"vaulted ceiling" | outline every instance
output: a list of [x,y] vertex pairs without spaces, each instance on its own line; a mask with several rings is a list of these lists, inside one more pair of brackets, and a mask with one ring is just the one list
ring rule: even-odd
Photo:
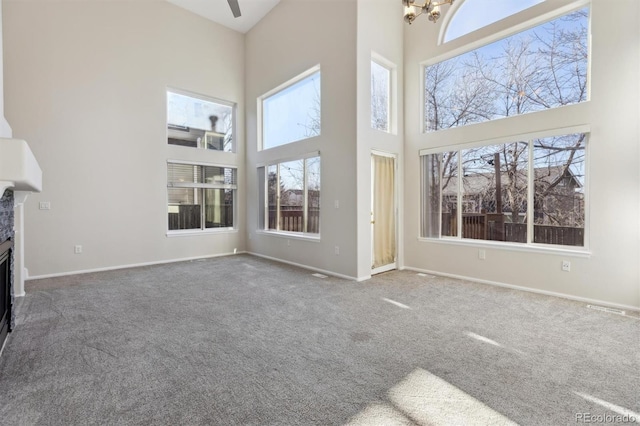
[[280,0],[238,0],[242,16],[235,19],[226,0],[166,0],[171,3],[185,9],[232,29],[242,33],[246,33],[266,15]]

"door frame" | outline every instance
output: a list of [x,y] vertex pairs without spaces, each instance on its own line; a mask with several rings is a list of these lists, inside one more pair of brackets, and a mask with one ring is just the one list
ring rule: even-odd
[[[396,269],[398,268],[398,245],[399,237],[398,233],[399,227],[398,214],[399,210],[398,205],[398,154],[372,149],[370,164],[371,170],[370,185],[371,189],[370,212],[370,220],[371,248],[370,252],[371,258],[370,262],[372,266],[371,275],[374,275]],[[392,263],[375,268],[373,268],[374,254],[374,230],[372,218],[375,220],[373,216],[373,209],[375,197],[375,187],[374,182],[375,174],[373,157],[375,156],[393,158],[394,162],[394,176],[393,197],[394,207],[395,251],[394,261]]]

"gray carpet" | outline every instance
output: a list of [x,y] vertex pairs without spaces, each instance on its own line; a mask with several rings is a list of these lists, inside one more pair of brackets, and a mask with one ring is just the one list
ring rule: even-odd
[[16,330],[10,335],[0,361],[0,425],[82,425],[105,424],[180,425],[439,424],[503,424],[546,425],[576,424],[586,419],[616,420],[640,415],[640,319],[587,309],[582,303],[406,271],[386,273],[360,284],[335,278],[316,278],[308,271],[246,255],[31,281],[27,283],[27,296],[18,300]]

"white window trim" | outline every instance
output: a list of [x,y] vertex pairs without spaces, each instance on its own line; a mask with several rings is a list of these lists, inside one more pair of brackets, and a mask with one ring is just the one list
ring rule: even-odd
[[389,71],[388,115],[389,114],[388,130],[384,131],[376,129],[375,130],[394,135],[397,135],[398,131],[397,121],[398,99],[398,86],[397,79],[398,69],[397,65],[376,52],[372,51],[371,54],[371,61],[376,63]]
[[[592,52],[592,35],[591,31],[592,11],[591,0],[578,0],[569,4],[503,28],[505,19],[496,22],[448,42],[443,42],[445,31],[453,16],[450,10],[445,16],[445,20],[440,30],[438,45],[446,46],[450,44],[455,45],[460,41],[461,45],[418,63],[419,72],[420,92],[419,125],[421,134],[432,134],[452,129],[443,129],[433,132],[427,131],[425,120],[425,73],[427,67],[453,58],[516,34],[538,26],[585,7],[590,7],[587,38],[589,52],[587,62],[587,77],[591,76]],[[587,103],[591,100],[591,78],[587,78],[586,99],[578,104],[567,105],[549,109],[550,111]],[[550,2],[544,2],[519,12],[511,16],[527,16],[529,11]],[[470,124],[471,125],[486,123],[536,113],[531,113],[499,118],[478,123]],[[489,36],[478,38],[476,32],[487,31]],[[455,11],[463,1],[458,1],[459,5],[454,4]],[[467,126],[458,126],[458,128]],[[475,33],[476,37],[472,37]]]
[[298,240],[302,240],[314,242],[321,242],[320,234],[302,233],[284,231],[280,231],[265,229],[256,230],[256,234],[272,236],[282,238]]
[[[513,251],[548,254],[564,254],[576,257],[582,257],[586,258],[591,257],[592,253],[588,248],[570,246],[552,245],[545,245],[537,243],[531,243],[499,242],[483,240],[465,239],[454,237],[431,238],[418,236],[417,239],[420,243],[430,243],[463,246],[479,248],[496,249],[508,251]],[[585,227],[585,243],[587,239],[586,231]]]
[[182,237],[189,236],[206,235],[210,235],[230,233],[239,233],[238,229],[234,227],[235,228],[208,228],[204,230],[169,230],[165,233],[166,237]]
[[[278,93],[299,82],[316,73],[321,72],[321,68],[320,64],[318,64],[267,92],[257,98],[257,139],[258,151],[262,151],[278,147],[278,146],[266,148],[264,146],[264,141],[263,102],[268,98]],[[297,140],[283,145],[288,145],[291,143],[299,142]],[[309,139],[305,138],[304,140]]]
[[[579,125],[524,133],[518,133],[503,135],[498,137],[462,143],[423,149],[419,150],[419,156],[441,153],[447,151],[455,151],[479,147],[482,146],[502,144],[522,140],[538,139],[550,137],[559,136],[576,133],[591,133],[591,126],[586,125]],[[509,119],[513,117],[506,117],[502,119]],[[520,116],[512,116],[515,117],[522,117]]]
[[[589,168],[590,164],[590,138],[591,134],[589,126],[583,125],[523,134],[512,136],[506,136],[493,139],[445,147],[423,149],[419,151],[419,158],[427,155],[438,154],[449,151],[457,151],[459,163],[461,159],[461,151],[482,146],[496,145],[521,141],[526,141],[530,145],[532,140],[556,136],[579,133],[587,133],[587,140],[585,147],[585,172],[584,195],[585,199],[584,238],[584,247],[536,243],[532,241],[535,223],[531,219],[527,223],[527,243],[507,242],[500,242],[463,238],[461,232],[462,222],[458,220],[458,227],[457,236],[423,237],[421,222],[419,226],[418,241],[427,242],[449,243],[470,246],[494,248],[501,248],[508,250],[524,251],[578,255],[590,255],[590,198],[589,194],[590,178]],[[528,174],[528,182],[527,213],[528,217],[533,218],[533,203],[528,202],[533,199],[532,171],[535,165],[532,160],[533,150],[529,148]],[[457,210],[461,212],[462,197],[457,197],[458,206]],[[421,171],[421,197],[424,197],[423,179]],[[458,173],[458,188],[462,188],[461,180],[462,176]],[[420,223],[424,213],[421,206],[420,217]]]
[[[193,161],[177,160],[168,159],[166,162],[165,173],[165,180],[167,183],[166,189],[173,188],[190,188],[217,189],[230,189],[235,190],[234,198],[233,219],[234,227],[209,228],[178,230],[168,230],[169,225],[167,219],[165,236],[169,237],[201,235],[227,233],[231,233],[238,232],[238,227],[237,223],[238,217],[237,206],[236,206],[238,195],[238,182],[234,185],[222,184],[203,184],[187,183],[175,185],[169,183],[168,168],[168,164],[179,164],[196,166],[229,168],[236,170],[236,182],[238,178],[239,169],[237,165],[229,165],[218,163],[213,163]],[[168,191],[165,189],[165,207],[169,205],[169,200]]]
[[[453,55],[454,57],[469,50],[475,49],[507,37],[516,33],[521,32],[550,21],[556,18],[591,5],[592,0],[577,0],[575,1],[542,14],[536,13],[538,9],[552,7],[551,2],[543,2],[522,10],[516,13],[466,34],[448,41],[444,41],[449,26],[454,16],[465,0],[457,0],[450,8],[445,15],[441,25],[437,41],[438,46],[452,45],[460,43],[462,46],[447,53],[448,56],[453,52],[460,52]],[[477,37],[480,32],[487,32],[489,35],[485,37]],[[518,23],[509,25],[508,20],[514,20],[518,19]],[[526,19],[530,14],[534,14],[534,18]],[[446,60],[453,56],[451,56],[437,61]]]
[[[229,101],[214,97],[204,95],[189,91],[168,86],[165,86],[165,141],[168,139],[168,114],[167,110],[168,100],[168,94],[169,92],[198,99],[203,101],[220,104],[221,105],[230,107],[232,110],[232,131],[233,139],[230,153],[237,153],[237,148],[236,144],[237,138],[237,103],[235,102]],[[178,148],[184,148],[193,149],[195,148],[173,145]],[[195,149],[200,150],[204,148],[199,147]],[[219,152],[225,152],[224,150]]]
[[[321,225],[318,233],[298,232],[287,231],[268,229],[268,215],[269,211],[268,198],[268,179],[267,175],[269,166],[273,166],[292,161],[301,160],[305,161],[310,158],[319,157],[320,159],[321,171],[320,173],[322,178],[322,159],[319,151],[313,151],[302,155],[279,158],[278,159],[263,163],[257,163],[256,168],[263,167],[265,175],[264,186],[261,190],[264,195],[264,206],[262,206],[264,213],[264,223],[261,224],[262,228],[256,231],[257,234],[277,236],[298,239],[320,241],[321,237]],[[306,170],[305,171],[305,183],[304,192],[307,193]],[[322,198],[322,191],[320,196]]]

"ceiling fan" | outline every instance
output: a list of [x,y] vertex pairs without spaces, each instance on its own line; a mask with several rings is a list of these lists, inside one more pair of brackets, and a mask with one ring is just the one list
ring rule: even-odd
[[228,0],[228,3],[232,11],[234,17],[237,18],[241,16],[240,8],[239,7],[238,0]]

